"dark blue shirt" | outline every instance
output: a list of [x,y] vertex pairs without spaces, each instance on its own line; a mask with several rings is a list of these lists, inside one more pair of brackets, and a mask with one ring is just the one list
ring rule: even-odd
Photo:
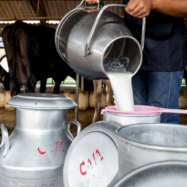
[[[164,72],[173,71],[183,70],[186,65],[187,67],[186,52],[186,31],[183,18],[177,18],[166,15],[158,12],[152,11],[146,19],[146,28],[145,43],[145,47],[143,52],[143,56],[144,54],[141,70],[152,71]],[[137,40],[141,41],[142,19],[138,19],[131,16],[125,12],[125,20]],[[124,0],[124,4],[127,4],[129,0]]]

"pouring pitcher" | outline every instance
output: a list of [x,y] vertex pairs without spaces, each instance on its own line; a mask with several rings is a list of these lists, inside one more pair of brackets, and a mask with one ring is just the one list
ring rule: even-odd
[[142,61],[142,51],[144,46],[145,32],[145,18],[143,19],[142,32],[142,39],[141,44],[136,40],[125,22],[117,15],[111,12],[105,11],[107,8],[115,6],[121,7],[125,7],[127,5],[119,4],[111,4],[104,6],[100,11],[98,7],[89,7],[81,6],[84,1],[78,6],[63,17],[57,28],[55,36],[55,42],[57,50],[59,54],[62,58],[67,63],[79,74],[84,77],[90,79],[107,79],[107,72],[123,72],[127,71],[133,74],[137,72],[141,65]]

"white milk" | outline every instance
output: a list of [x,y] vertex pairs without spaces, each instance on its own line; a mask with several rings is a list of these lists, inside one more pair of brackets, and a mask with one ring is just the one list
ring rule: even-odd
[[133,93],[132,86],[132,78],[133,74],[129,72],[107,72],[107,76],[109,77],[113,90],[115,98],[116,106],[117,106],[117,110],[122,111],[133,111],[135,110],[134,107]]

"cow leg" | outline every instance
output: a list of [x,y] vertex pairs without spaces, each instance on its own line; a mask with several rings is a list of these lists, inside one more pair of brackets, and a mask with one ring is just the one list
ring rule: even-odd
[[60,85],[62,81],[63,80],[55,80],[55,85],[53,93],[58,94],[60,90]]
[[17,91],[15,82],[11,79],[10,80],[10,93],[12,97],[16,95],[17,95]]
[[16,95],[19,94],[20,94],[20,85],[18,83],[16,86],[16,93],[17,91]]
[[102,90],[101,83],[102,85],[102,80],[93,80],[94,88],[94,94],[95,106],[95,110],[93,119],[93,123],[94,123],[100,120],[100,110],[101,104],[102,94]]
[[36,75],[35,77],[32,73],[31,78],[31,92],[34,93],[35,93],[35,90],[37,82]]
[[46,89],[46,84],[47,78],[43,78],[42,80],[41,78],[40,87],[40,93],[45,93]]
[[20,28],[17,32],[17,36],[19,45],[19,55],[17,55],[20,59],[19,58],[20,63],[18,64],[19,68],[19,70],[22,70],[19,74],[21,82],[24,82],[25,87],[25,91],[26,93],[30,93],[35,92],[35,88],[37,80],[33,73],[32,64],[35,63],[31,57],[30,53],[29,52],[29,37],[25,30],[21,29]]
[[25,92],[28,93],[35,93],[35,89],[37,81],[36,77],[35,76],[31,74],[31,76],[28,76],[27,81],[25,88]]

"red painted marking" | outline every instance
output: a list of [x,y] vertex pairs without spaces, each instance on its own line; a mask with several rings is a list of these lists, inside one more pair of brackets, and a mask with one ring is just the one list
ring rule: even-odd
[[47,152],[42,152],[38,146],[38,152],[41,154],[45,154]]
[[97,154],[100,156],[101,160],[101,162],[104,158],[104,156],[103,158],[98,150],[97,148],[96,153]]
[[51,145],[52,144],[48,145],[51,146]]
[[80,165],[80,172],[82,175],[86,175],[87,173],[87,171],[83,172],[82,170],[82,166],[86,164],[85,163],[84,160]]
[[62,140],[61,145],[63,144],[63,148],[62,151],[65,152],[67,150],[64,149],[65,145],[65,144]]
[[[92,167],[92,163],[90,159],[88,159],[88,164],[89,162]],[[92,168],[93,170],[93,167]]]
[[59,141],[57,141],[56,146],[55,155],[57,155],[57,150]]
[[93,152],[93,157],[95,161],[95,165],[96,163],[95,156]]
[[53,153],[55,151],[50,151],[50,153]]

